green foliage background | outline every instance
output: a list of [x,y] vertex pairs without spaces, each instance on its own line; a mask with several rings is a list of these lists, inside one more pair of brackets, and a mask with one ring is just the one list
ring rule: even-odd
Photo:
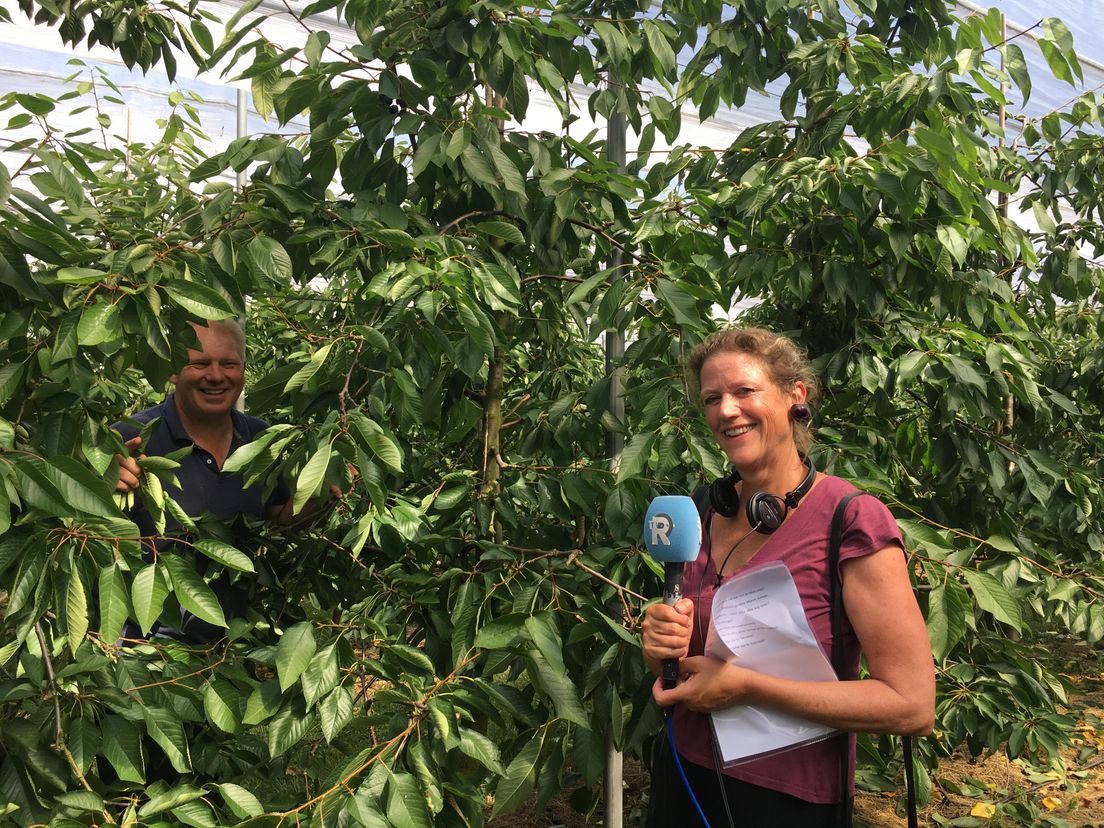
[[[81,72],[67,96],[6,93],[4,149],[27,159],[0,174],[0,811],[15,824],[468,826],[602,776],[606,738],[636,755],[659,727],[635,639],[642,603],[658,591],[657,571],[639,549],[639,522],[651,495],[685,491],[722,469],[678,368],[685,351],[713,328],[713,310],[746,299],[743,319],[791,332],[813,356],[827,392],[816,415],[819,465],[881,495],[897,516],[908,543],[939,669],[938,734],[921,745],[927,769],[959,744],[1049,762],[1072,735],[1065,685],[1047,649],[1054,635],[1102,638],[1100,269],[1092,259],[1102,248],[1100,95],[1080,94],[1067,109],[1030,120],[1015,113],[1031,90],[1024,57],[994,13],[956,20],[943,0],[601,3],[319,1],[293,12],[305,28],[299,45],[266,40],[256,0],[224,20],[198,4],[18,2],[18,10],[70,41],[114,47],[129,66],[174,72],[177,55],[249,80],[261,115],[309,120],[309,133],[254,135],[207,153],[193,100],[175,91],[161,141],[139,147],[110,139],[102,111],[97,130],[56,131],[54,115],[122,94],[102,72]],[[248,317],[250,411],[277,425],[227,463],[257,481],[282,473],[301,504],[340,484],[354,489],[323,524],[298,532],[200,521],[191,541],[149,563],[111,492],[119,441],[108,425],[158,396],[186,346],[186,319]],[[128,614],[146,628],[184,608],[220,624],[222,610],[192,561],[198,555],[251,586],[253,611],[208,651],[158,643],[113,647]],[[724,148],[680,144],[682,119],[739,104],[770,82],[782,82],[782,120],[743,130]],[[641,150],[621,168],[598,132],[580,139],[565,128],[582,112],[626,119]],[[1074,81],[1081,73],[1067,29],[1054,18],[1041,24],[1043,54],[1056,77]],[[601,334],[625,328],[623,418],[612,404]],[[891,739],[864,740],[863,782],[891,786],[897,770]],[[534,93],[552,98],[565,129],[532,135],[519,127]],[[148,461],[144,497],[155,512],[178,512],[154,481],[171,479],[171,463]],[[336,13],[360,42],[339,48],[317,21]],[[1001,209],[1010,200],[1039,226],[1026,230]],[[619,465],[611,471],[610,433],[626,439]]]

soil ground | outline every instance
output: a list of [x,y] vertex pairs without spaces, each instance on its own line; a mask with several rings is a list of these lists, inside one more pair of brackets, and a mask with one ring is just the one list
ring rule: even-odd
[[[1062,753],[1065,771],[1044,776],[1043,769],[1008,760],[1002,752],[971,758],[962,750],[941,761],[935,777],[931,803],[920,811],[920,826],[988,826],[1006,828],[1020,824],[998,814],[993,820],[984,818],[984,804],[1031,800],[1046,817],[1046,821],[1036,820],[1033,825],[1078,828],[1104,828],[1104,690],[1104,652],[1075,643],[1062,647],[1067,676],[1074,685],[1070,711],[1083,723],[1075,747]],[[492,828],[591,828],[604,825],[600,809],[584,815],[571,806],[573,791],[566,791],[538,815],[531,806],[487,824]],[[856,828],[907,828],[907,820],[896,813],[897,797],[893,794],[859,793],[856,799]],[[648,783],[646,770],[637,762],[626,758],[624,769],[624,828],[640,828]],[[975,798],[959,792],[972,787],[984,793]],[[979,803],[983,812],[969,818]]]

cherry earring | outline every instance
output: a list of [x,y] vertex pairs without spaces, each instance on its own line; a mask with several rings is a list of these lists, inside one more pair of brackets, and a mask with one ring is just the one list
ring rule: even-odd
[[789,416],[791,420],[800,423],[808,423],[811,419],[811,412],[807,405],[801,403],[791,405],[789,412]]

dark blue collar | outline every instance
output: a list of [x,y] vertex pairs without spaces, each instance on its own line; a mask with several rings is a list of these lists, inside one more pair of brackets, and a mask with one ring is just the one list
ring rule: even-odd
[[[193,439],[187,431],[179,415],[175,402],[175,392],[168,394],[163,404],[162,418],[172,438],[177,444],[194,443]],[[233,432],[232,437],[232,446],[236,447],[244,441],[243,435],[246,431],[244,414],[235,409],[231,409],[230,414]]]

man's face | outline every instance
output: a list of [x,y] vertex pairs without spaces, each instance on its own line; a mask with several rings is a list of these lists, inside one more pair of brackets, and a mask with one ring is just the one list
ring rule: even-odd
[[236,340],[232,333],[221,327],[212,328],[193,325],[199,340],[200,350],[188,349],[189,362],[171,380],[176,386],[176,404],[186,418],[194,421],[213,420],[227,416],[241,394],[244,386],[244,363]]

